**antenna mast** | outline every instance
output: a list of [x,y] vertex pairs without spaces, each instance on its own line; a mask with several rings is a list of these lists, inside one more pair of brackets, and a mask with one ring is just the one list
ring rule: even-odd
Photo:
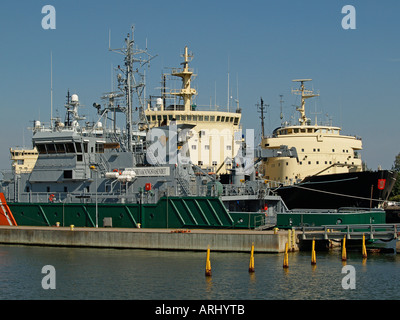
[[238,79],[238,75],[236,75],[237,89],[237,94],[236,105],[237,103],[236,113],[240,113],[239,100],[239,92]]
[[260,104],[256,104],[259,113],[260,111],[261,115],[260,117],[261,121],[261,131],[262,129],[261,135],[262,133],[262,140],[264,137],[264,118],[265,120],[264,113],[265,107],[267,107],[270,105],[265,105],[264,107],[264,103],[262,97],[260,99]]
[[51,88],[50,87],[51,91],[50,94],[51,104],[50,121],[50,127],[52,130],[53,126],[53,89],[52,72],[52,50],[50,53],[50,60],[51,68],[50,72]]
[[[117,52],[125,56],[124,62],[125,67],[118,66],[118,70],[124,73],[124,75],[120,74],[117,75],[118,83],[118,88],[125,94],[126,106],[126,126],[128,138],[128,151],[133,151],[133,125],[137,126],[136,130],[139,130],[141,126],[147,124],[147,119],[144,112],[145,107],[144,92],[145,85],[144,80],[144,76],[138,72],[139,67],[142,67],[149,63],[156,56],[152,56],[147,52],[147,48],[144,50],[134,48],[134,27],[132,24],[131,29],[131,34],[128,34],[125,40],[125,48],[111,49],[110,44],[110,30],[109,33],[109,51]],[[137,122],[133,122],[132,116],[133,114],[133,92],[136,92],[139,103],[139,116]],[[136,81],[135,74],[139,74],[140,78],[140,81]],[[138,68],[134,69],[134,63],[140,64]]]
[[305,99],[311,98],[317,96],[319,96],[319,94],[314,94],[312,90],[306,90],[303,82],[312,81],[312,79],[296,79],[291,81],[296,82],[300,82],[300,89],[292,90],[293,95],[294,94],[301,95],[301,106],[296,108],[296,110],[300,112],[301,117],[299,119],[300,125],[305,125],[310,120],[306,117],[305,112]]
[[229,113],[230,109],[229,111],[230,107],[229,104],[230,104],[229,102],[230,98],[229,89],[230,91],[229,84],[230,77],[229,72],[229,55],[228,57],[228,71],[227,78],[228,76],[227,91],[228,91],[227,94],[227,110]]
[[280,113],[281,125],[283,125],[283,103],[284,101],[282,100],[283,96],[282,94],[278,96],[280,96]]

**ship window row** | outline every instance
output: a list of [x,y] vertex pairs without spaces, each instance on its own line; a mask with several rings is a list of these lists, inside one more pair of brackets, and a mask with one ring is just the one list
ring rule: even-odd
[[278,131],[278,134],[283,135],[289,134],[304,133],[316,133],[339,134],[339,129],[330,129],[302,128],[290,128],[286,129],[282,129]]
[[239,117],[214,116],[210,116],[206,115],[207,116],[193,115],[174,115],[176,116],[170,115],[155,115],[149,116],[148,114],[147,119],[149,121],[159,121],[174,120],[174,119],[178,121],[202,121],[209,122],[207,121],[213,122],[217,121],[218,122],[227,122],[234,123],[236,126],[239,122]]
[[[319,152],[322,151],[318,148],[313,148],[313,152]],[[342,152],[345,153],[349,153],[349,150],[347,149],[343,149]],[[302,147],[301,152],[305,152],[305,149],[303,148]],[[335,149],[332,149],[333,154],[335,151]]]
[[[324,161],[325,165],[329,164],[330,166],[332,163],[332,161]],[[307,165],[311,165],[313,163],[310,161],[306,162],[309,164]],[[299,165],[301,165],[304,163],[301,161],[299,161]],[[319,163],[319,161],[314,162],[318,165]],[[346,160],[344,163],[344,164],[348,164]],[[354,162],[350,163],[353,165],[354,165]],[[340,163],[340,161],[337,161],[337,163]],[[287,161],[286,164],[287,165],[288,165]]]
[[16,151],[12,151],[14,152],[11,152],[11,154],[13,157],[28,155],[36,155],[39,153],[35,152],[19,151],[20,152]]
[[[86,154],[88,151],[88,144],[87,142],[83,143],[83,148],[81,143],[75,142],[76,143],[70,142],[72,143],[39,143],[35,145],[40,155],[41,154],[55,154],[76,153],[82,153],[82,149]],[[97,149],[97,144],[96,146],[96,151]],[[103,151],[104,153],[104,148]]]
[[[191,144],[191,148],[192,150],[196,150],[197,149],[197,145],[193,144],[192,146]],[[204,145],[204,150],[210,150],[210,145]],[[232,146],[231,145],[227,145],[226,148],[226,150],[232,150]]]

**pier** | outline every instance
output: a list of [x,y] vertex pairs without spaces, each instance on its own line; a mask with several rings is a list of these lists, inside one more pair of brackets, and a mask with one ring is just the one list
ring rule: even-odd
[[69,226],[63,227],[0,226],[0,244],[77,247],[111,248],[124,249],[173,250],[198,251],[203,251],[209,246],[213,251],[230,252],[248,252],[253,244],[255,253],[284,253],[287,243],[289,251],[308,250],[308,244],[315,240],[319,248],[322,243],[331,241],[338,242],[343,239],[360,241],[364,238],[368,241],[374,240],[391,241],[396,241],[396,252],[400,254],[400,243],[399,238],[400,224],[356,224],[354,225],[329,225],[318,227],[302,227],[285,230],[265,230],[261,231],[252,229],[245,230],[225,229],[165,229],[143,228],[98,228]]
[[[164,250],[204,251],[209,245],[213,251],[240,252],[249,252],[253,243],[256,253],[282,253],[285,249],[285,245],[288,241],[288,234],[287,230],[277,231],[271,230],[267,231],[222,229],[218,230],[188,229],[110,228],[56,227],[0,226],[0,244],[7,244],[76,247],[113,248]],[[292,251],[297,250],[294,240],[291,245]]]
[[322,243],[323,241],[332,243],[331,240],[337,243],[344,239],[352,241],[354,240],[361,243],[361,241],[366,240],[372,242],[375,240],[379,240],[385,242],[396,241],[396,253],[400,253],[400,243],[399,239],[400,231],[400,224],[354,224],[350,225],[329,225],[314,227],[300,227],[295,229],[298,234],[299,246],[300,250],[305,247],[309,247],[304,243],[308,243],[311,240],[315,240]]

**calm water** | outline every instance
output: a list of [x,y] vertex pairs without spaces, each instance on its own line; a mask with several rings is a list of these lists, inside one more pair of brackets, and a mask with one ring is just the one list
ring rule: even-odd
[[[367,261],[363,263],[360,253],[349,253],[347,264],[356,267],[356,289],[343,289],[341,284],[343,276],[340,251],[317,252],[317,265],[314,269],[310,264],[310,256],[308,252],[289,253],[289,270],[282,269],[283,254],[255,254],[255,274],[248,274],[249,253],[223,253],[211,252],[212,278],[206,278],[204,274],[206,252],[180,252],[129,250],[11,246],[0,246],[0,299],[79,299],[120,299],[189,300],[193,299],[212,300],[302,299],[399,299],[400,269],[400,254],[369,254]],[[56,289],[43,290],[41,283],[44,276],[41,272],[43,265],[53,265],[56,271]]]

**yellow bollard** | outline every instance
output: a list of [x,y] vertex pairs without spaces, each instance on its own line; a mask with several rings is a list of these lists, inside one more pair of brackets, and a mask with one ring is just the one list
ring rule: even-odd
[[311,258],[311,265],[316,265],[316,259],[315,244],[315,239],[313,239],[312,243]]
[[342,261],[346,261],[347,260],[346,247],[346,237],[344,236],[342,244]]
[[295,234],[295,229],[293,229],[292,232],[292,251],[295,251],[296,238],[294,237],[296,237]]
[[284,260],[283,264],[283,268],[289,268],[288,257],[288,243],[286,243],[285,248]]
[[254,261],[254,244],[253,242],[251,249],[251,253],[249,267],[249,273],[251,273],[255,272]]
[[206,262],[206,266],[205,275],[207,276],[211,276],[211,271],[210,254],[210,248],[208,245],[207,253]]
[[363,233],[362,251],[362,255],[363,259],[366,259],[367,257],[367,252],[365,242],[365,236]]
[[274,230],[273,228],[274,234],[278,234],[279,229],[278,228],[274,228]]
[[74,225],[70,225],[70,230],[73,231],[74,229]]

